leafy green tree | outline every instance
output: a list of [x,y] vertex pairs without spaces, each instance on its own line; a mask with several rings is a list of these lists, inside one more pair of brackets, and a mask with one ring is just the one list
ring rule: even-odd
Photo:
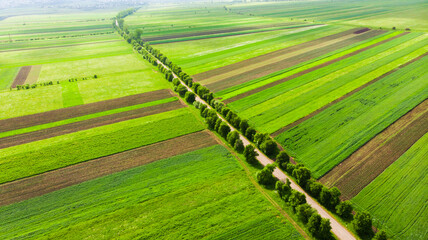
[[332,232],[330,232],[332,228],[331,227],[330,221],[331,220],[322,218],[321,220],[319,232],[317,233],[317,237],[320,239],[328,239],[332,238],[331,233]]
[[278,146],[277,145],[272,139],[269,138],[262,143],[261,142],[260,148],[267,156],[272,157],[278,154],[279,150]]
[[311,177],[311,173],[309,169],[305,167],[299,167],[295,169],[294,169],[292,173],[292,175],[295,179],[296,178],[298,184],[304,188],[306,187],[307,180],[308,181]]
[[141,40],[141,35],[143,34],[143,30],[141,29],[136,29],[133,34],[135,40]]
[[292,175],[293,172],[296,167],[294,164],[289,163],[288,165],[287,163],[286,172],[291,175]]
[[255,150],[254,146],[250,144],[246,146],[243,153],[247,162],[251,164],[253,164],[257,162],[256,156],[257,158],[258,154]]
[[216,122],[218,119],[218,117],[216,116],[208,116],[206,119],[207,124],[209,129],[214,130],[216,123]]
[[309,219],[315,211],[309,204],[305,203],[305,204],[298,205],[296,208],[296,214],[300,221],[301,221],[305,224],[307,224]]
[[256,174],[256,178],[259,183],[265,185],[269,185],[274,183],[275,182],[275,178],[272,174],[274,170],[277,167],[273,164],[268,164],[260,171]]
[[249,141],[250,140],[252,142],[254,142],[254,135],[256,134],[256,130],[254,128],[250,127],[248,127],[245,133],[245,135]]
[[292,190],[292,192],[289,198],[289,202],[291,207],[292,207],[293,211],[295,211],[297,206],[302,204],[306,203],[306,198],[304,194],[295,190]]
[[320,230],[322,217],[317,213],[315,211],[309,219],[307,224],[307,228],[311,235],[316,236],[317,236],[317,234]]
[[195,94],[192,92],[189,91],[185,93],[185,97],[184,97],[187,102],[191,104],[195,101]]
[[287,164],[289,163],[290,159],[288,155],[285,151],[281,151],[276,157],[276,162],[279,168],[283,169],[283,170],[285,169]]
[[319,199],[321,191],[323,187],[323,185],[315,180],[313,179],[309,179],[306,185],[306,189],[309,193],[312,196],[317,199]]
[[254,142],[258,148],[261,144],[265,141],[270,138],[268,134],[266,133],[256,133],[254,136]]
[[234,145],[237,139],[238,141],[239,137],[239,133],[236,131],[230,131],[232,132],[228,133],[227,138],[227,140],[231,146],[235,146]]
[[355,230],[360,237],[369,237],[373,236],[372,223],[372,219],[369,213],[365,212],[356,212],[358,213],[354,216],[354,221],[353,219],[352,224]]
[[180,82],[178,78],[174,78],[172,81],[173,85],[177,86],[181,83]]
[[329,189],[323,186],[320,195],[320,201],[323,205],[329,209],[335,209],[335,208],[340,202],[340,198],[339,198],[341,194],[339,190],[335,187]]
[[387,235],[385,231],[384,230],[380,230],[382,231],[377,232],[373,239],[374,240],[387,240]]
[[342,202],[336,206],[336,213],[340,216],[345,219],[350,219],[352,216],[353,207],[349,201],[346,201]]
[[[203,104],[201,104],[199,109],[200,111],[201,116],[205,118],[204,113],[204,112],[207,108],[207,105]],[[205,113],[206,115],[206,112]]]
[[184,85],[180,84],[179,84],[176,89],[177,93],[182,97],[184,97],[186,92],[187,92],[187,89]]
[[224,122],[222,122],[219,127],[218,132],[223,138],[226,138],[231,129],[230,128],[228,124]]
[[214,130],[217,132],[218,132],[218,130],[222,122],[223,122],[222,119],[218,118],[216,121]]
[[277,181],[275,187],[276,191],[277,190],[280,197],[282,199],[286,202],[288,202],[289,198],[290,194],[291,196],[291,191],[292,189],[290,185],[291,185],[291,183],[288,178],[287,180],[286,178],[286,182],[284,183],[281,181]]
[[238,139],[235,141],[234,148],[238,153],[242,153],[244,150],[244,145],[241,139]]
[[239,128],[240,132],[244,134],[244,136],[248,127],[249,127],[248,120],[245,119],[241,120],[241,121],[239,125]]

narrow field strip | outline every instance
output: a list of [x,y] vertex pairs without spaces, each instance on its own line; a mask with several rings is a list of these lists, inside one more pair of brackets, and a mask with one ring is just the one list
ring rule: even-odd
[[[353,56],[370,49],[378,46],[395,39],[407,34],[409,33],[401,33],[401,34],[393,36],[379,42],[373,44],[366,47],[361,48],[355,51],[353,51],[347,54],[322,63],[301,71],[297,70],[298,72],[294,74],[276,81],[267,84],[242,93],[226,99],[226,100],[222,101],[227,104],[241,99],[254,94],[275,86],[277,85],[293,79],[322,68],[345,59]],[[335,55],[331,56],[334,57]],[[319,60],[322,61],[324,60]]]
[[66,108],[84,104],[84,102],[79,90],[79,86],[78,86],[77,82],[65,82],[60,85],[61,87],[62,97],[63,107]]
[[142,108],[118,113],[113,114],[89,119],[81,121],[63,125],[45,129],[22,134],[12,136],[8,137],[0,138],[0,149],[18,145],[40,140],[62,135],[110,124],[151,115],[169,111],[185,107],[180,101],[175,101],[152,106]]
[[18,73],[13,82],[11,86],[12,88],[16,88],[17,85],[24,85],[26,81],[27,77],[31,70],[32,66],[23,66]]
[[4,89],[6,89],[10,87],[14,80],[20,69],[20,67],[14,67],[10,68],[1,68],[0,71],[0,91]]
[[87,162],[81,163],[20,180],[0,185],[0,190],[2,197],[0,200],[0,206],[6,205],[46,194],[63,188],[81,183],[89,180],[108,175],[162,159],[171,157],[189,152],[217,144],[217,143],[206,130],[199,132],[193,133],[146,146],[96,159]]
[[[195,132],[203,130],[204,126],[194,116],[188,108],[179,109],[139,118],[93,128],[81,131],[71,133],[7,148],[0,150],[0,183],[8,182],[64,167],[78,163],[140,147]],[[23,165],[31,165],[31,168],[22,168]]]
[[41,71],[42,65],[33,65],[26,79],[25,84],[31,84],[29,85],[36,83],[39,77]]
[[415,143],[424,135],[428,132],[428,100],[426,100],[403,116],[355,152],[352,155],[321,178],[320,181],[330,187],[334,186],[340,189],[344,199],[348,200],[354,197],[364,188],[400,157]]
[[374,225],[386,230],[391,239],[423,240],[427,239],[428,233],[428,221],[425,220],[428,218],[428,191],[425,190],[428,183],[428,175],[426,174],[428,170],[428,134],[426,134],[420,139],[398,159],[356,196],[351,201],[357,209],[367,211],[373,216],[373,221]]
[[224,74],[240,69],[248,67],[250,65],[254,64],[273,58],[306,48],[339,38],[345,36],[352,34],[360,28],[356,28],[331,35],[293,46],[262,55],[233,64],[222,67],[205,72],[194,75],[193,78],[196,81],[203,81],[214,77],[218,75]]
[[351,96],[361,90],[372,84],[393,73],[405,67],[410,64],[419,60],[428,55],[428,53],[425,53],[397,67],[368,82],[361,86],[357,88],[337,99],[322,107],[308,115],[296,121],[276,131],[271,135],[275,137],[288,130],[292,128],[313,117],[331,106]]
[[205,81],[201,82],[214,92],[217,92],[267,75],[281,70],[304,62],[318,57],[332,51],[333,45],[335,49],[340,48],[374,37],[383,33],[382,31],[371,31],[360,35],[351,35],[333,40],[297,51],[274,58],[264,60],[264,61],[250,65],[244,68],[214,77]]
[[106,111],[118,108],[140,104],[158,100],[168,98],[173,96],[170,90],[164,89],[156,91],[134,95],[93,103],[92,103],[66,108],[40,113],[13,118],[0,120],[0,133],[33,126],[54,122],[86,115],[94,113]]

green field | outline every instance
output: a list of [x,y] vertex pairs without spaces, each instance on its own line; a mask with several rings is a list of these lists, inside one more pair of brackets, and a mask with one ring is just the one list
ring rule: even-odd
[[293,227],[259,193],[245,175],[242,169],[228,151],[223,147],[217,145],[189,153],[162,160],[146,165],[93,180],[32,199],[0,208],[0,225],[2,229],[0,237],[4,239],[17,238],[56,238],[131,239],[138,238],[199,239],[203,238],[218,239],[277,239],[281,238],[292,239],[303,239]]
[[[103,126],[37,141],[0,150],[1,154],[0,163],[0,183],[8,182],[70,165],[121,152],[194,132],[203,130],[204,126],[195,118],[188,108],[184,108],[149,116]],[[22,168],[29,165],[33,166],[30,168]]]
[[427,235],[428,224],[426,220],[428,216],[427,206],[428,194],[426,187],[428,184],[428,176],[425,174],[428,170],[428,151],[427,147],[428,143],[428,134],[426,134],[405,153],[357,195],[351,200],[357,208],[366,210],[374,216],[374,223],[388,232],[393,239],[411,239],[418,240],[426,239]]

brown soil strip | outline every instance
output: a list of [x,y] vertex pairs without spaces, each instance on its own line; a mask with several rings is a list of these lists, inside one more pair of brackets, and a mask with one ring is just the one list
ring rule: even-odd
[[25,82],[25,84],[32,84],[36,83],[39,77],[41,71],[42,65],[33,65],[30,72],[29,73]]
[[256,63],[279,56],[286,54],[319,44],[342,37],[352,34],[357,30],[362,28],[356,28],[358,29],[353,29],[346,31],[334,34],[297,45],[282,49],[269,53],[239,62],[215,69],[201,73],[192,76],[195,81],[201,81],[205,79],[213,77],[217,75],[232,71],[238,69],[247,67],[249,65]]
[[182,104],[181,105],[180,101],[171,102],[162,104],[133,110],[109,115],[63,125],[54,127],[32,132],[0,138],[0,149],[49,138],[62,135],[84,130],[106,125],[124,121],[129,120],[173,110],[184,107],[186,106]]
[[0,120],[0,132],[4,132],[38,125],[86,115],[94,113],[101,112],[124,107],[140,104],[163,99],[168,98],[173,96],[170,91],[165,89],[155,91],[113,99],[99,102],[86,104],[67,108],[59,109],[41,113],[13,118]]
[[278,130],[271,135],[275,137],[284,132],[298,125],[308,119],[311,118],[324,110],[340,101],[341,101],[372,84],[389,75],[403,68],[412,63],[417,61],[422,58],[428,55],[428,53],[426,53],[414,59],[413,59],[406,63],[374,79],[359,87],[339,98],[333,101],[319,109],[304,117]]
[[179,34],[165,35],[161,36],[147,37],[148,38],[143,37],[143,40],[148,41],[154,41],[171,39],[198,36],[216,34],[235,32],[239,31],[254,30],[258,29],[269,28],[285,26],[291,26],[296,24],[298,23],[278,23],[280,24],[275,24],[256,26],[242,27],[234,28],[230,28],[214,30],[210,30],[204,31],[194,32]]
[[401,34],[400,34],[390,38],[377,43],[358,50],[338,58],[332,60],[313,67],[302,71],[287,77],[260,87],[241,94],[235,96],[224,101],[223,102],[227,104],[233,102],[262,91],[277,85],[293,79],[299,77],[308,73],[322,68],[334,63],[353,56],[370,49],[390,41],[407,34],[409,33],[403,33]]
[[70,47],[84,45],[100,44],[102,43],[117,42],[122,40],[106,40],[108,41],[94,42],[80,43],[64,45],[52,46],[41,47],[31,48],[24,48],[16,49],[4,50],[0,51],[0,53],[9,52],[21,51],[32,50],[48,49],[57,48]]
[[262,77],[267,75],[301,63],[319,57],[332,51],[332,50],[339,49],[352,44],[368,39],[381,34],[385,32],[379,30],[375,30],[361,34],[351,38],[344,40],[316,49],[300,54],[296,56],[284,59],[272,64],[249,70],[241,74],[235,76],[229,77],[219,81],[205,85],[214,92],[220,91],[228,88],[234,86],[241,84],[248,81]]
[[320,179],[320,181],[329,186],[336,186],[341,190],[343,199],[350,199],[355,196],[365,187],[378,176],[388,167],[393,163],[403,154],[419,139],[428,131],[428,100],[426,100],[403,116],[355,152],[348,158]]
[[28,75],[30,73],[32,66],[23,66],[18,73],[13,82],[11,86],[12,88],[16,88],[17,85],[24,85]]
[[358,30],[353,33],[355,34],[360,34],[370,30],[369,28],[363,28],[365,29]]
[[0,192],[2,197],[0,199],[0,206],[10,204],[46,194],[63,188],[78,184],[86,181],[133,168],[159,160],[190,152],[198,149],[218,144],[206,131],[202,131],[175,138],[161,142],[112,155],[77,164],[24,179],[0,185]]

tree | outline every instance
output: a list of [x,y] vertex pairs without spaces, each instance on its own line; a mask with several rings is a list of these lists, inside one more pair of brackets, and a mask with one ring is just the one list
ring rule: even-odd
[[275,187],[276,191],[277,190],[280,197],[282,199],[286,202],[288,202],[289,198],[289,197],[291,194],[291,183],[288,178],[287,180],[286,178],[286,182],[284,183],[281,181],[277,181]]
[[360,237],[369,237],[373,235],[372,224],[372,219],[369,213],[365,212],[357,212],[352,223],[353,227]]
[[387,235],[385,231],[384,230],[380,230],[382,231],[377,232],[373,239],[374,240],[387,240]]
[[172,81],[173,85],[177,86],[181,83],[180,82],[178,78],[174,78]]
[[330,209],[335,209],[335,208],[340,202],[340,198],[339,198],[341,194],[339,190],[335,187],[334,187],[331,189],[329,189],[323,186],[321,191],[319,200],[324,206]]
[[191,104],[195,101],[195,94],[192,92],[189,91],[185,93],[185,97],[184,97],[187,102]]
[[260,171],[256,174],[256,178],[259,183],[265,185],[269,185],[274,183],[275,182],[275,178],[272,174],[276,166],[273,164],[268,164]]
[[223,122],[222,119],[218,118],[216,121],[214,129],[217,133],[218,131],[218,130],[222,122]]
[[294,164],[288,163],[286,168],[286,172],[291,175],[296,167],[295,166]]
[[317,213],[313,213],[311,217],[309,219],[307,225],[308,230],[313,236],[317,236],[318,231],[319,232],[321,225],[321,220],[322,220],[321,216]]
[[302,204],[306,203],[306,198],[304,194],[295,190],[292,190],[292,192],[289,198],[290,205],[293,209],[293,211],[295,211],[297,206]]
[[271,157],[276,155],[277,153],[278,155],[279,150],[277,144],[271,139],[269,138],[263,142],[260,146],[260,148],[267,156]]
[[321,191],[323,187],[323,185],[315,180],[313,179],[309,179],[306,185],[306,189],[314,198],[319,199]]
[[224,122],[222,122],[219,127],[218,129],[218,133],[224,138],[226,138],[229,132],[230,132],[230,128],[228,124]]
[[289,163],[290,159],[288,155],[285,151],[281,151],[276,157],[276,162],[279,168],[284,169],[285,169],[287,164]]
[[318,231],[317,235],[319,239],[330,239],[331,237],[331,226],[330,221],[331,220],[322,218],[321,220],[319,232]]
[[216,116],[208,116],[206,119],[207,124],[209,129],[214,130],[216,123],[216,122],[218,119],[218,117]]
[[207,109],[207,105],[203,104],[201,104],[199,109],[200,111],[201,116],[205,118],[204,114],[203,116],[205,109]]
[[238,139],[235,141],[234,148],[238,153],[242,153],[244,150],[244,145],[241,139]]
[[137,29],[135,30],[133,35],[135,40],[141,40],[141,35],[143,34],[143,30],[141,29]]
[[298,184],[304,188],[305,188],[307,182],[311,177],[311,173],[309,169],[305,167],[299,167],[295,169],[294,169],[292,173],[292,175],[295,179],[296,178]]
[[233,131],[229,133],[228,132],[227,139],[227,140],[231,146],[235,146],[234,145],[237,139],[239,139],[239,133],[237,131]]
[[340,216],[345,219],[350,219],[352,216],[352,212],[353,208],[350,202],[349,201],[346,201],[342,202],[336,206],[336,213]]
[[244,134],[244,136],[248,127],[249,127],[248,120],[244,119],[242,120],[241,121],[241,122],[239,126],[240,132]]
[[296,208],[296,214],[299,219],[305,224],[307,224],[309,219],[315,211],[309,204],[305,203],[305,204],[298,205]]
[[256,133],[254,136],[254,142],[258,148],[261,144],[266,140],[270,138],[268,134],[260,133]]
[[255,152],[255,149],[253,145],[249,144],[250,145],[245,146],[244,152],[243,153],[247,162],[250,162],[248,163],[253,164],[257,162],[256,156],[257,158],[258,154],[259,153]]
[[187,93],[187,89],[184,85],[180,84],[179,84],[176,89],[176,90],[182,98],[183,96],[184,98],[186,91]]
[[254,128],[250,127],[248,127],[245,133],[245,136],[252,142],[254,142],[254,135],[256,134],[256,130]]

